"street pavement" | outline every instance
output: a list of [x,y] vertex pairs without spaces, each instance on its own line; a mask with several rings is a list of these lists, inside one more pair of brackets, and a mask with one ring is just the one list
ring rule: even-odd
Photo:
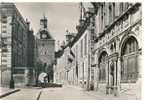
[[84,93],[82,89],[78,88],[68,87],[64,87],[60,88],[52,88],[36,89],[20,89],[22,90],[16,93],[14,93],[1,99],[2,100],[99,100],[93,96],[88,95]]
[[61,88],[56,88],[44,89],[42,92],[39,100],[99,100],[95,97],[90,95],[85,94],[82,89],[78,88],[68,87],[65,87]]
[[38,95],[40,91],[40,89],[35,89],[29,88],[31,89],[22,89],[18,92],[12,94],[2,98],[0,100],[37,100]]
[[115,97],[112,95],[109,96],[105,94],[92,91],[86,91],[81,88],[74,86],[64,86],[61,88],[33,88],[25,89],[21,89],[21,91],[14,93],[1,99],[2,100],[141,100],[139,99],[134,98],[134,96],[121,96]]
[[16,92],[20,91],[20,89],[12,89],[4,87],[0,87],[0,98],[4,97]]

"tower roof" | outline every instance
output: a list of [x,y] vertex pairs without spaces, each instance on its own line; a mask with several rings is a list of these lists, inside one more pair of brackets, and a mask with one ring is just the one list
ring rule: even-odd
[[41,34],[46,34],[47,36],[46,40],[47,39],[49,39],[54,40],[54,39],[50,33],[47,26],[47,16],[46,18],[44,14],[43,18],[40,19],[40,23],[41,27],[37,33],[36,36],[38,39],[41,39]]
[[47,21],[48,21],[46,17],[45,16],[44,14],[43,18],[40,19],[40,24],[43,28],[47,28]]

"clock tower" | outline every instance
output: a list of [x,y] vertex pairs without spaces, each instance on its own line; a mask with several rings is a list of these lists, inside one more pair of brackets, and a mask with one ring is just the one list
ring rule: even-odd
[[35,59],[37,70],[38,68],[37,73],[40,74],[42,72],[46,72],[48,75],[48,81],[51,82],[53,81],[53,66],[55,59],[55,54],[54,56],[55,48],[55,41],[51,35],[48,29],[47,22],[47,18],[45,16],[41,19],[40,20],[40,28],[37,34],[36,35],[35,51]]

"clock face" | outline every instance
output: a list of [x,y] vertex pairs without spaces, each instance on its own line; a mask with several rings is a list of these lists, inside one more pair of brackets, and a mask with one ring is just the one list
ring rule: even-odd
[[42,30],[40,33],[41,37],[39,38],[46,39],[48,38],[48,32],[46,30]]
[[46,34],[42,34],[42,38],[45,39],[47,38],[47,35]]

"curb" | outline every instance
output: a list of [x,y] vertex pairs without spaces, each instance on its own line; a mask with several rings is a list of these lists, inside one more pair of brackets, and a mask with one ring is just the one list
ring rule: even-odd
[[37,97],[37,100],[39,100],[42,93],[42,91],[40,91]]
[[20,91],[20,89],[17,89],[10,91],[1,95],[0,94],[0,98],[6,97],[7,96],[13,93]]

